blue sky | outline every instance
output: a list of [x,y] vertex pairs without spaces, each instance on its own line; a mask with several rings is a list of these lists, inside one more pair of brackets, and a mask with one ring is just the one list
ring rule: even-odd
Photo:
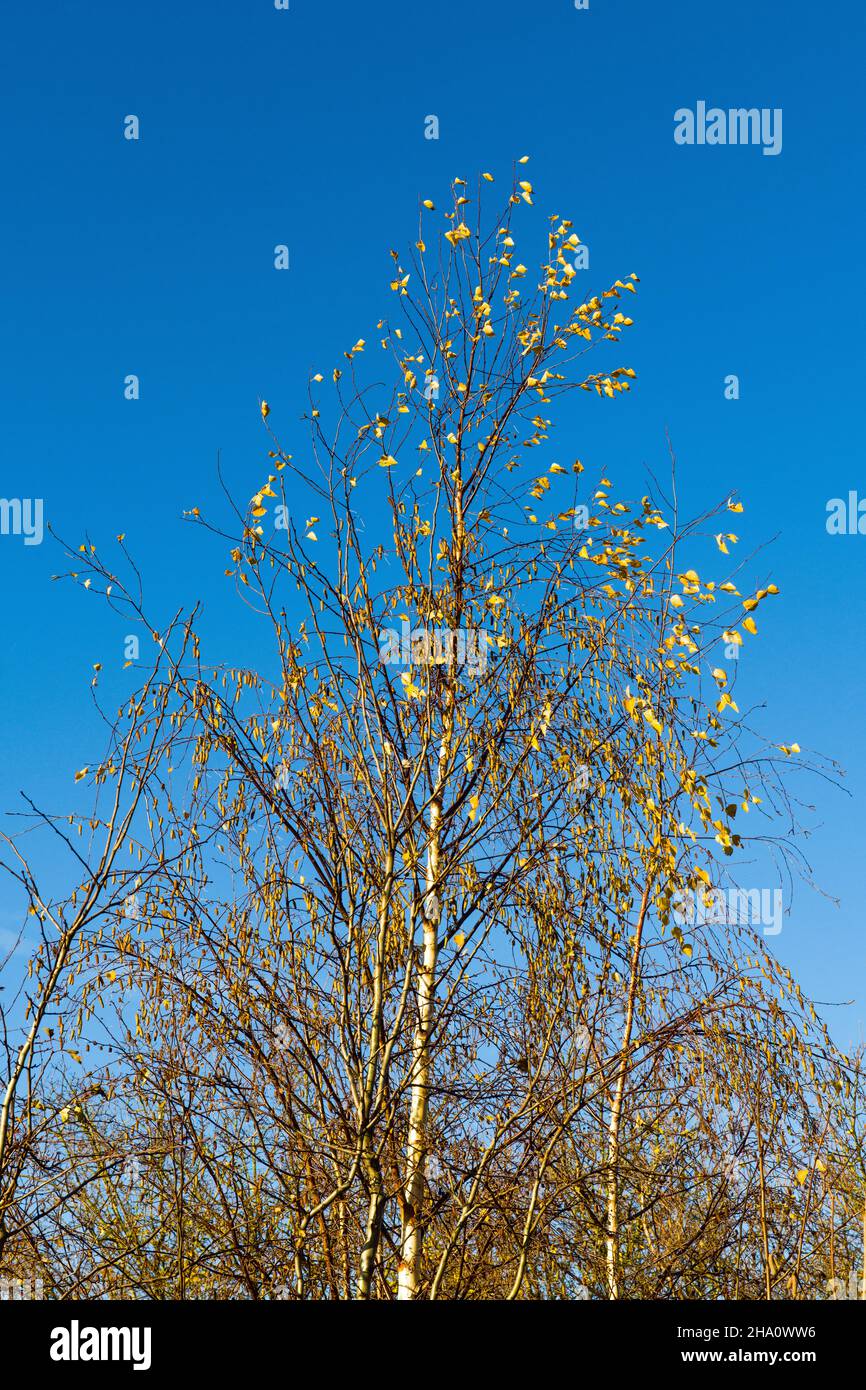
[[[744,554],[772,539],[746,572],[781,588],[741,666],[742,689],[769,704],[764,726],[846,766],[844,793],[818,781],[801,789],[816,806],[807,852],[817,884],[841,906],[799,887],[776,949],[816,999],[855,1006],[824,1011],[843,1046],[864,1036],[866,949],[862,931],[865,756],[861,731],[865,657],[860,628],[866,537],[826,535],[827,500],[866,488],[862,407],[863,11],[847,4],[601,0],[578,12],[570,0],[442,0],[433,6],[292,0],[287,13],[268,0],[71,6],[52,1],[4,7],[0,53],[2,226],[2,496],[44,498],[46,521],[70,541],[126,534],[156,613],[202,598],[214,647],[241,660],[246,620],[225,582],[220,547],[182,522],[181,511],[215,497],[215,453],[241,498],[260,484],[265,451],[257,401],[268,398],[282,443],[293,452],[306,438],[299,421],[310,371],[328,371],[388,308],[389,251],[415,240],[418,196],[444,200],[449,179],[487,169],[507,181],[514,158],[528,152],[539,208],[571,217],[592,258],[586,284],[596,289],[634,270],[642,279],[627,356],[639,375],[632,395],[607,404],[588,397],[570,419],[575,453],[633,493],[645,466],[666,473],[666,426],[677,450],[682,511],[692,513],[738,490],[747,508],[738,528]],[[0,578],[5,612],[0,753],[3,810],[25,789],[43,806],[62,811],[74,804],[73,773],[100,748],[88,693],[92,662],[103,661],[109,690],[123,692],[123,623],[49,577],[61,567],[57,547],[0,536]],[[711,106],[783,109],[783,152],[766,158],[759,147],[676,146],[673,112],[703,100]],[[291,270],[273,270],[275,244],[289,245]],[[141,400],[123,400],[126,374],[140,376]],[[125,115],[140,117],[140,140],[123,139]],[[740,400],[724,400],[724,378],[739,376]],[[427,115],[439,116],[439,140],[423,138]],[[17,920],[7,895],[0,932]]]

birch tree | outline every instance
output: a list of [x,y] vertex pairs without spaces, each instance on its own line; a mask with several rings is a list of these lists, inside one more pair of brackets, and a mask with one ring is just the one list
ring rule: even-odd
[[[795,1291],[816,1277],[825,1230],[814,1191],[804,1203],[793,1152],[837,1131],[847,1066],[760,935],[702,910],[727,887],[737,855],[777,836],[783,865],[797,820],[787,775],[802,759],[796,743],[773,744],[742,718],[720,653],[757,637],[756,611],[780,592],[769,579],[745,587],[730,526],[743,505],[731,495],[696,519],[679,516],[675,467],[632,497],[555,431],[555,409],[613,410],[636,378],[623,349],[639,284],[633,271],[593,294],[579,293],[574,223],[556,214],[540,230],[541,255],[517,249],[537,231],[534,189],[521,164],[496,216],[486,213],[487,174],[474,194],[457,178],[443,214],[424,198],[410,258],[392,252],[389,312],[328,371],[311,373],[305,438],[281,422],[279,404],[260,403],[268,456],[240,504],[191,508],[189,524],[209,530],[249,621],[257,666],[208,655],[195,621],[164,629],[123,564],[86,545],[73,577],[154,636],[171,669],[157,706],[171,745],[122,825],[130,853],[140,909],[133,924],[118,915],[101,872],[93,878],[101,915],[75,936],[76,1029],[112,1037],[112,1059],[90,1075],[93,1099],[56,1142],[91,1174],[83,1191],[65,1195],[64,1287],[91,1290],[109,1263],[122,1287],[186,1298],[230,1283],[235,1297],[368,1298],[693,1297],[695,1288],[755,1288],[730,1270],[747,1254],[769,1298],[779,1289],[795,1209],[802,1223]],[[118,1199],[109,1155],[139,1150],[150,1179],[133,1198]],[[732,1116],[751,1175],[740,1196],[727,1177]],[[97,786],[123,782],[114,751],[85,770]],[[128,710],[119,714],[118,747],[139,736]],[[47,1250],[51,1220],[33,1220],[32,1241]],[[770,1190],[784,1171],[790,1202]],[[128,708],[140,718],[147,689]]]

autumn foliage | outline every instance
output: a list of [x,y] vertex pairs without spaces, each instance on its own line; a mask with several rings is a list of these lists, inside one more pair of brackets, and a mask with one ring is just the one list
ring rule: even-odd
[[261,406],[268,456],[229,525],[201,498],[188,523],[212,531],[215,554],[267,653],[256,670],[207,659],[194,607],[168,621],[148,611],[126,549],[71,548],[72,579],[142,627],[152,649],[100,752],[82,757],[78,810],[65,818],[34,813],[26,828],[64,835],[81,883],[66,901],[36,878],[21,834],[6,839],[6,863],[41,934],[17,997],[7,993],[7,1081],[0,1133],[0,1269],[37,1272],[55,1297],[477,1298],[816,1298],[861,1262],[864,1183],[858,1062],[838,1055],[822,1022],[756,928],[703,912],[690,924],[676,907],[736,884],[737,863],[770,843],[791,863],[798,829],[789,780],[808,771],[796,744],[770,742],[740,714],[725,650],[757,640],[757,616],[779,599],[776,584],[732,578],[734,497],[684,522],[674,485],[625,496],[555,427],[556,406],[608,411],[636,380],[625,349],[639,284],[633,272],[583,298],[572,222],[554,215],[533,253],[534,191],[521,160],[503,207],[487,213],[488,174],[472,194],[456,179],[445,214],[424,199],[410,257],[393,256],[387,313],[329,374],[311,377],[305,434],[298,439],[274,400]]

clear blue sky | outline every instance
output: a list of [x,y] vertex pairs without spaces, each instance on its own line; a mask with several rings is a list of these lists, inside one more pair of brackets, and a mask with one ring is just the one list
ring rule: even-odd
[[[514,157],[528,153],[539,206],[571,217],[590,250],[592,289],[634,270],[642,279],[627,356],[639,375],[633,395],[607,404],[588,398],[574,418],[574,452],[633,492],[645,464],[664,474],[666,425],[680,460],[680,499],[686,513],[740,490],[742,551],[776,538],[750,572],[779,584],[783,597],[761,608],[761,641],[750,644],[742,689],[769,702],[768,727],[847,766],[845,794],[817,781],[805,791],[817,806],[808,852],[817,883],[842,906],[800,887],[775,949],[818,1000],[856,1002],[826,1015],[843,1045],[863,1037],[866,996],[864,901],[863,591],[866,537],[826,535],[827,499],[866,488],[863,410],[863,8],[850,3],[594,0],[581,12],[568,0],[441,0],[436,4],[294,0],[286,13],[267,0],[150,0],[144,5],[10,2],[3,8],[0,85],[2,184],[2,496],[44,498],[46,519],[67,539],[128,537],[156,612],[202,597],[218,654],[243,658],[244,618],[223,578],[220,548],[182,522],[181,511],[214,497],[216,450],[241,498],[260,484],[265,453],[257,401],[266,396],[285,448],[302,447],[301,413],[309,371],[329,369],[388,309],[389,250],[414,240],[418,195],[444,199],[448,179],[488,169],[507,180]],[[11,808],[21,787],[54,811],[76,804],[72,774],[101,748],[87,694],[92,662],[103,661],[109,690],[121,693],[124,627],[79,592],[49,583],[61,563],[55,545],[0,536],[4,618],[0,807]],[[753,147],[680,147],[673,142],[674,111],[702,100],[711,106],[783,109],[783,150],[772,159]],[[290,246],[291,270],[273,270],[274,244]],[[0,934],[18,919],[8,892],[0,909]],[[123,400],[126,374],[140,376],[141,400]],[[126,114],[141,119],[139,142],[122,138]],[[724,377],[739,375],[741,399],[724,400]],[[439,141],[424,139],[424,117],[439,117]]]

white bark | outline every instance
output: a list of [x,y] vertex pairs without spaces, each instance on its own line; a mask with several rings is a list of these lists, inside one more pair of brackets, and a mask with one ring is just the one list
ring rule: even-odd
[[642,897],[635,934],[619,1063],[608,1129],[608,1151],[606,1197],[606,1273],[608,1298],[616,1301],[620,1296],[619,1273],[619,1178],[620,1132],[625,1085],[628,1072],[633,1026],[635,1001],[639,974],[642,934],[650,893],[650,882],[648,882]]
[[436,792],[431,800],[429,820],[429,839],[426,867],[426,894],[424,902],[422,958],[418,968],[417,1017],[413,1043],[409,1122],[407,1140],[407,1177],[403,1200],[403,1221],[400,1259],[398,1269],[398,1299],[402,1301],[415,1299],[419,1287],[423,1232],[423,1207],[426,1178],[430,1069],[430,1038],[434,1022],[435,1002],[435,975],[438,956],[441,909],[439,894],[442,766],[445,752],[444,746]]

